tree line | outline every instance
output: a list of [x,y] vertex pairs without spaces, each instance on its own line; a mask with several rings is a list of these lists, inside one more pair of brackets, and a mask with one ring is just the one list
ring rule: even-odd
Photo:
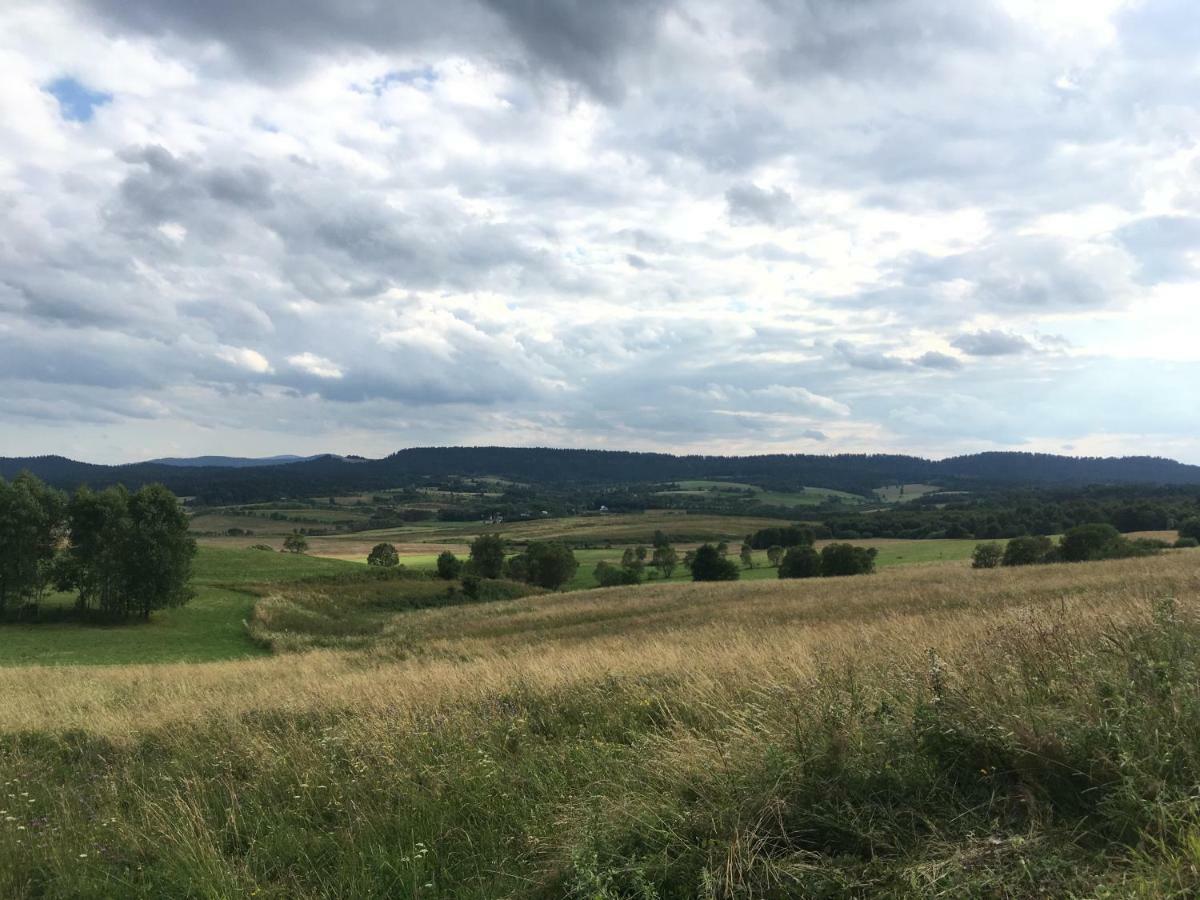
[[41,604],[52,591],[74,591],[74,611],[80,615],[121,621],[136,616],[147,619],[154,610],[181,605],[191,599],[190,578],[196,542],[188,535],[188,519],[177,498],[162,485],[147,485],[132,493],[120,485],[97,492],[82,486],[70,496],[23,472],[8,482],[0,477],[0,619],[37,619]]

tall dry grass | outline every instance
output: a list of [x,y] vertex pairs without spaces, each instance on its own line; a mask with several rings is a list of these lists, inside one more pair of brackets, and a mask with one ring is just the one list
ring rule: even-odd
[[1200,767],[1199,639],[1193,623],[1200,610],[1200,569],[1196,556],[1180,553],[1157,558],[987,571],[944,565],[897,569],[863,578],[628,588],[409,612],[389,618],[364,652],[323,651],[199,666],[0,670],[0,809],[0,894],[7,896],[576,896],[580,897],[991,896],[1184,896],[1199,885],[1200,827],[1193,794]]

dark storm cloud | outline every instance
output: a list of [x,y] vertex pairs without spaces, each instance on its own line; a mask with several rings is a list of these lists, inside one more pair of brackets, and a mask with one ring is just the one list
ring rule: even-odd
[[107,29],[198,44],[218,42],[247,70],[275,79],[291,77],[312,67],[321,59],[344,59],[367,50],[385,54],[404,52],[439,54],[467,52],[551,74],[582,85],[604,100],[617,99],[625,88],[617,70],[624,55],[652,42],[666,0],[613,0],[601,4],[583,0],[557,0],[551,4],[530,0],[364,0],[352,3],[331,3],[324,0],[207,0],[199,3],[186,0],[131,3],[120,0],[79,0]]

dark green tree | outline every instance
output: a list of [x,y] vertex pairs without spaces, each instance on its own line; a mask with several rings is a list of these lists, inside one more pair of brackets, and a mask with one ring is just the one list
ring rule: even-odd
[[777,566],[779,565],[784,553],[784,548],[777,544],[775,545],[771,545],[767,550],[767,555],[770,566]]
[[821,550],[821,571],[824,576],[845,576],[863,574],[868,574],[874,571],[877,552],[875,548],[864,548],[845,543],[830,543]]
[[741,574],[737,564],[720,553],[718,547],[707,543],[696,549],[691,568],[694,581],[728,581],[737,580]]
[[438,576],[445,580],[454,580],[460,577],[463,566],[462,561],[457,558],[453,552],[447,550],[438,555],[436,563]]
[[130,497],[128,506],[131,525],[128,536],[125,564],[125,585],[128,592],[127,614],[137,613],[147,621],[152,611],[186,604],[194,594],[190,587],[192,564],[196,551],[195,541],[190,537],[188,518],[175,495],[159,483],[143,487]]
[[1114,526],[1101,523],[1092,523],[1077,526],[1068,530],[1060,541],[1060,553],[1064,561],[1073,562],[1103,559],[1122,555],[1123,538]]
[[578,562],[572,550],[562,542],[537,542],[529,544],[524,555],[527,559],[528,571],[525,581],[547,589],[556,590],[571,580],[578,569]]
[[783,557],[778,568],[778,577],[782,579],[789,578],[806,578],[819,577],[822,573],[822,558],[820,553],[810,545],[801,544],[790,548]]
[[505,543],[500,534],[484,534],[477,537],[470,546],[470,561],[473,574],[485,578],[499,578],[504,568]]
[[1044,536],[1021,536],[1010,539],[1003,553],[1002,562],[1004,566],[1017,566],[1041,564],[1045,562],[1054,549],[1051,540]]
[[398,553],[394,545],[385,542],[377,544],[373,547],[367,559],[368,565],[372,566],[390,568],[399,565],[399,558]]
[[63,534],[67,498],[59,492],[49,488],[29,473],[20,473],[10,484],[0,477],[0,617],[4,614],[11,603],[37,603],[48,584],[51,565]]

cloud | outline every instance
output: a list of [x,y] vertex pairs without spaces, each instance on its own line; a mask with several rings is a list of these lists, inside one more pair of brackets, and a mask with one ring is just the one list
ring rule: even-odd
[[955,348],[971,356],[984,357],[992,357],[1022,354],[1033,349],[1031,343],[1021,335],[999,330],[987,330],[961,334],[950,341]]
[[726,192],[725,196],[730,218],[735,224],[759,224],[774,225],[781,224],[794,210],[792,199],[786,192],[779,188],[769,190],[763,189],[751,183],[731,186]]
[[309,352],[288,356],[288,363],[295,368],[321,379],[341,379],[345,374],[338,365],[327,359]]
[[937,369],[951,371],[959,370],[963,367],[961,360],[953,356],[935,351],[927,351],[914,360],[915,364],[924,368]]
[[[358,2],[45,0],[32,15],[18,3],[1,7],[0,142],[0,429],[7,452],[62,452],[64,437],[105,459],[198,452],[387,452],[404,443],[529,443],[746,453],[821,446],[831,451],[903,450],[940,454],[1000,446],[1144,451],[1148,433],[1200,459],[1195,411],[1156,385],[1194,379],[1197,274],[1196,109],[1192,7],[1181,0],[1128,4],[941,3],[930,0],[711,3],[707,0]],[[1098,401],[1097,383],[1141,398],[1133,409]]]

